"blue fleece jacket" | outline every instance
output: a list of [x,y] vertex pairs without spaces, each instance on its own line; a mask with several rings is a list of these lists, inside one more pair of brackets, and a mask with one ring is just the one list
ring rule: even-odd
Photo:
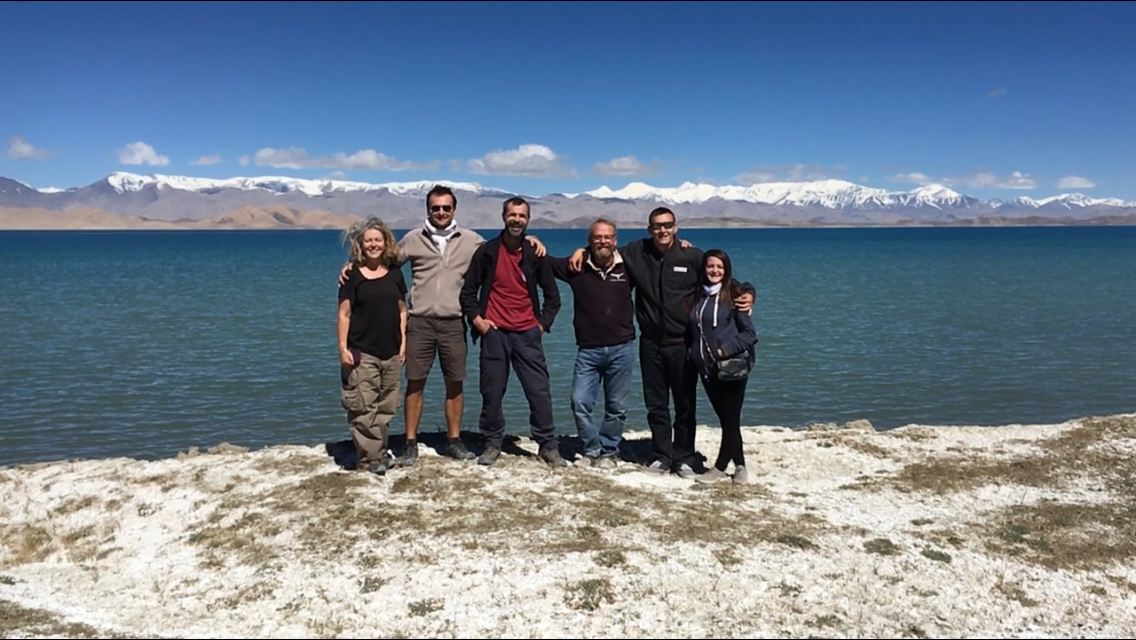
[[720,348],[727,358],[741,354],[748,348],[752,347],[758,340],[755,327],[750,314],[734,311],[734,303],[725,292],[710,296],[700,296],[693,306],[689,315],[687,347],[691,358],[702,377],[713,377],[715,371],[709,350],[715,358],[722,359],[717,355]]

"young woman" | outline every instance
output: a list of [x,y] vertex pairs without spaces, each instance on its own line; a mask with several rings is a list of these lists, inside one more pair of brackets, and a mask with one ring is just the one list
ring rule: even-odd
[[340,285],[337,329],[341,370],[341,403],[347,414],[349,430],[358,455],[357,468],[381,475],[396,465],[389,453],[389,425],[398,407],[402,365],[405,360],[407,309],[405,302],[407,287],[401,270],[397,267],[398,247],[391,231],[380,219],[372,217],[348,227],[343,236],[352,266],[345,282]]
[[742,293],[733,277],[730,258],[723,250],[712,249],[705,252],[702,265],[703,286],[693,305],[689,318],[688,344],[690,356],[698,370],[706,393],[720,422],[721,442],[716,462],[708,471],[695,477],[695,481],[708,483],[732,477],[725,472],[730,462],[734,464],[733,483],[743,484],[748,481],[740,432],[742,407],[748,378],[722,379],[723,362],[736,356],[745,357],[751,353],[758,338],[750,314],[735,310],[735,301]]

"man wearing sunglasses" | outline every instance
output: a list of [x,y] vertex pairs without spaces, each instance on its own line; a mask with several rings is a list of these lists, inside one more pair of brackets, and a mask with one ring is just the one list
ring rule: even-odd
[[[649,214],[647,227],[650,237],[632,241],[618,249],[635,291],[635,314],[640,333],[638,355],[654,459],[647,470],[661,474],[674,473],[689,479],[705,468],[695,449],[696,412],[698,373],[688,357],[685,342],[689,310],[702,282],[702,250],[677,239],[678,227],[674,212],[665,207],[658,207]],[[749,283],[739,283],[743,293],[735,304],[740,312],[751,312],[755,288]],[[569,266],[574,272],[581,269],[586,251],[578,248],[570,259]],[[672,397],[674,404],[674,418],[672,424],[670,407]]]

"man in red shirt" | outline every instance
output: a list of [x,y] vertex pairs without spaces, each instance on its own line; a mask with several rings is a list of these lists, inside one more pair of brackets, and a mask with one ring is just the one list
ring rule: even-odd
[[532,436],[539,446],[541,459],[553,466],[567,465],[559,453],[559,442],[555,432],[549,374],[542,341],[543,334],[549,331],[561,305],[559,290],[547,258],[537,257],[531,243],[525,241],[530,215],[530,205],[520,196],[505,200],[502,215],[505,227],[497,237],[486,241],[474,253],[464,280],[460,298],[462,310],[472,326],[472,338],[475,343],[480,339],[480,387],[482,398],[480,429],[486,439],[486,450],[478,459],[480,465],[492,465],[499,458],[505,430],[503,404],[510,368],[515,370],[529,405]]

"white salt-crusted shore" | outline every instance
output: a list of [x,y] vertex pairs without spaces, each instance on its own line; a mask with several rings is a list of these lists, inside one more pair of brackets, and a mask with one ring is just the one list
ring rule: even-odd
[[[1136,415],[1121,415],[1045,425],[910,427],[879,433],[863,426],[796,431],[767,426],[744,429],[751,484],[702,486],[677,477],[656,477],[627,462],[612,472],[575,468],[550,469],[531,456],[507,455],[491,469],[441,458],[424,447],[420,465],[379,476],[339,470],[323,446],[282,446],[251,452],[221,445],[215,452],[150,462],[121,458],[0,468],[0,635],[7,637],[716,637],[1128,637],[1136,622]],[[718,430],[699,428],[699,451],[714,457]],[[649,447],[646,434],[632,433],[627,451],[639,454]]]

